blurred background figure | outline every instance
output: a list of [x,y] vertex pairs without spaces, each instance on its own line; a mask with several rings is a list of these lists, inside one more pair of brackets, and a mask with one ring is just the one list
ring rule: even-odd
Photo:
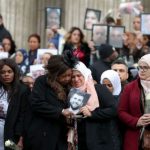
[[72,54],[87,66],[89,66],[90,62],[90,58],[91,50],[88,46],[87,42],[84,41],[84,35],[80,28],[76,27],[72,27],[68,33],[66,39],[66,41],[64,45],[64,49],[63,52],[65,52],[65,50],[69,50],[74,53]]
[[111,66],[112,62],[116,60],[118,56],[118,52],[111,46],[107,44],[102,44],[99,49],[99,53],[100,59],[98,60],[90,66],[90,68],[92,72],[92,76],[94,80],[98,83],[100,83],[100,77],[103,72],[109,69],[111,69]]
[[31,34],[28,38],[29,53],[29,65],[33,65],[36,61],[37,55],[37,51],[40,47],[40,41],[41,43],[40,36],[39,35],[35,33],[36,34]]
[[28,67],[29,63],[28,58],[28,54],[26,50],[24,49],[20,49],[16,51],[15,56],[15,61],[18,66],[20,70],[20,75],[22,76],[26,74],[28,70],[29,65]]
[[10,58],[14,57],[15,51],[16,51],[16,47],[15,43],[11,37],[9,35],[8,37],[4,37],[2,41],[2,46],[3,44],[4,51],[9,53],[9,57],[12,57]]
[[122,91],[124,87],[128,82],[128,78],[129,76],[128,71],[128,67],[126,63],[122,60],[116,60],[112,63],[111,68],[111,69],[117,72],[119,76],[119,78],[120,76]]
[[9,32],[5,27],[3,22],[3,18],[1,14],[0,15],[0,43],[1,43],[4,37],[10,37],[11,39],[11,34]]
[[136,32],[141,30],[141,20],[140,16],[136,16],[133,21],[133,30]]

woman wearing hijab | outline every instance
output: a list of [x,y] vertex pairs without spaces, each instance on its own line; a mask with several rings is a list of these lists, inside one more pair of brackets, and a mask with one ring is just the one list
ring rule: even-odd
[[[115,100],[116,106],[118,106],[119,94],[120,96],[121,88],[121,83],[120,78],[117,72],[113,70],[106,70],[108,71],[104,71],[101,76],[101,84],[105,85],[112,94]],[[117,150],[121,150],[122,143],[121,128],[119,128],[123,126],[119,126],[120,124],[118,118],[116,117],[113,121],[112,119],[111,126],[111,132],[113,139],[114,145],[114,149]]]
[[125,87],[121,96],[120,102],[119,104],[118,113],[120,120],[124,123],[125,127],[124,141],[123,148],[125,150],[138,150],[140,135],[140,129],[144,126],[146,126],[150,124],[150,112],[144,112],[142,104],[143,103],[143,99],[147,100],[146,98],[149,93],[150,95],[150,54],[149,54],[142,56],[138,63],[139,69],[139,78],[135,80],[130,83]]
[[15,61],[17,64],[20,70],[20,73],[21,75],[25,75],[27,73],[28,63],[29,65],[28,58],[28,54],[26,50],[24,49],[20,49],[16,51],[15,57]]
[[113,70],[107,70],[103,72],[101,76],[101,84],[104,84],[112,94],[117,101],[118,102],[119,97],[121,90],[121,83],[120,78],[117,72]]
[[81,62],[79,62],[75,67],[73,70],[72,81],[72,87],[88,93],[91,94],[91,95],[86,105],[81,108],[80,111],[84,116],[84,118],[82,118],[77,121],[78,144],[78,150],[94,150],[103,149],[108,150],[113,148],[113,144],[110,131],[110,120],[114,117],[116,116],[116,110],[113,98],[110,92],[104,86],[100,85],[94,85],[91,74],[91,71]]

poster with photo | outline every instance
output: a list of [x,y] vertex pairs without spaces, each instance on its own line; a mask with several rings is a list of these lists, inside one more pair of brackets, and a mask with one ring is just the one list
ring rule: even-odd
[[141,31],[143,35],[150,35],[150,13],[145,13],[141,14]]
[[45,18],[46,22],[45,25],[46,23],[46,28],[50,28],[54,27],[59,28],[61,27],[61,9],[59,8],[47,7],[46,10],[46,14],[45,12],[46,16],[46,20]]
[[0,52],[0,59],[8,58],[9,55],[8,52]]
[[92,41],[94,42],[95,46],[100,46],[102,44],[106,44],[108,40],[107,41],[108,37],[108,26],[106,25],[98,24],[94,24],[92,30]]
[[123,46],[123,36],[125,31],[125,27],[123,26],[109,26],[109,28],[108,32],[109,30],[108,35],[108,44],[111,45],[116,48],[122,48]]
[[45,55],[51,55],[49,56],[56,55],[58,54],[58,50],[56,49],[38,49],[37,54],[37,64],[42,64],[42,60],[44,59]]
[[90,94],[83,92],[82,91],[78,89],[72,88],[69,93],[68,97],[69,105],[69,110],[75,114],[75,115],[79,113],[81,107],[85,106],[90,97]]
[[35,64],[37,65],[32,65],[30,66],[30,70],[31,76],[32,76],[34,80],[38,77],[45,74],[45,72],[44,65],[42,64]]
[[84,22],[84,29],[88,30],[92,30],[93,23],[94,24],[98,24],[100,22],[101,12],[100,10],[91,9],[87,8],[86,10]]

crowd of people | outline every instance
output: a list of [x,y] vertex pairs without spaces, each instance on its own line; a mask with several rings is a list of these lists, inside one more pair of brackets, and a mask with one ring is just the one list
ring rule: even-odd
[[[123,48],[114,47],[106,42],[101,42],[102,38],[107,39],[106,34],[97,31],[98,40],[94,37],[96,44],[92,41],[85,41],[83,31],[78,27],[72,27],[64,36],[54,23],[48,26],[47,35],[47,45],[46,49],[56,50],[56,54],[45,51],[41,56],[37,56],[40,48],[41,50],[40,37],[37,33],[30,34],[27,40],[29,49],[27,50],[23,48],[18,49],[11,35],[4,25],[2,16],[0,14],[0,56],[4,51],[8,54],[7,58],[0,57],[0,150],[9,150],[10,148],[5,145],[5,141],[11,140],[22,150],[106,150],[141,150],[145,148],[140,144],[141,130],[150,125],[150,113],[148,108],[145,109],[146,104],[149,99],[147,98],[150,93],[150,36],[144,35],[140,32],[141,18],[137,15],[133,21],[134,32],[129,32],[125,31],[122,36],[117,37],[120,44],[123,40]],[[87,13],[85,28],[90,29],[92,28],[88,20],[90,20],[89,14],[95,16],[95,20],[99,21],[101,11],[94,14],[95,10],[89,9]],[[107,30],[105,25],[118,25],[113,17],[108,16],[102,26]],[[35,76],[30,67],[36,65],[42,67],[42,71],[36,72]],[[94,32],[100,27],[95,25]],[[54,10],[46,10],[52,13],[54,13]],[[117,29],[116,32],[122,32]],[[80,91],[78,94],[74,91]],[[86,103],[82,101],[86,99]],[[115,40],[110,37],[110,40]],[[73,93],[70,99],[71,92]],[[59,10],[55,12],[59,13]]]

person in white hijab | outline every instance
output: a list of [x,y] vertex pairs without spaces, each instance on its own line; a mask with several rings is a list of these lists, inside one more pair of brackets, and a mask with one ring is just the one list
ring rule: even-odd
[[[85,64],[81,63],[83,62],[78,62],[76,66],[73,68],[73,72],[78,71],[81,73],[84,78],[83,77],[83,81],[80,85],[76,85],[76,82],[73,78],[72,81],[72,86],[75,88],[77,88],[90,94],[91,95],[86,105],[87,108],[91,111],[92,111],[96,108],[99,107],[99,103],[96,91],[94,85],[93,78],[92,80],[91,70],[86,67]],[[78,80],[77,82],[79,82]]]
[[116,111],[116,107],[113,96],[112,95],[105,86],[104,86],[100,84],[94,84],[91,74],[91,72],[82,62],[78,62],[78,64],[73,68],[72,81],[72,87],[88,93],[92,95],[91,96],[88,101],[86,105],[81,108],[80,111],[84,116],[83,118],[77,119],[75,117],[75,121],[78,123],[74,125],[74,127],[75,131],[71,130],[70,131],[68,135],[68,142],[72,144],[71,146],[74,146],[73,140],[76,139],[75,133],[79,134],[78,135],[78,143],[75,144],[75,148],[77,146],[78,150],[86,149],[90,150],[107,149],[112,149],[113,145],[112,136],[111,137],[110,126],[110,120],[117,116]]
[[118,96],[120,94],[121,90],[121,83],[120,78],[117,72],[113,70],[107,70],[103,72],[101,76],[100,83],[106,85],[106,86],[110,91],[110,93],[111,91],[113,95]]

